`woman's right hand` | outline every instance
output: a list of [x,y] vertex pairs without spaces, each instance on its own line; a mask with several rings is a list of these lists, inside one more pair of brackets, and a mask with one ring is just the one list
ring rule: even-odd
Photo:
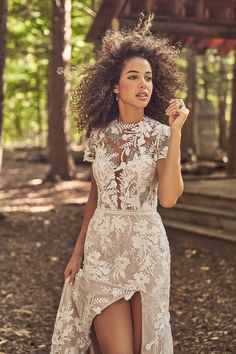
[[66,280],[70,275],[70,281],[72,284],[73,286],[74,282],[76,273],[80,270],[81,265],[82,261],[82,255],[80,254],[78,255],[72,255],[72,256],[65,269],[64,274],[64,280]]

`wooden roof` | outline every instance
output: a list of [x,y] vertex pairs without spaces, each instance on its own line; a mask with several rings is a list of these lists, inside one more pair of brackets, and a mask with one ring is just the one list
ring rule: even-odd
[[227,54],[231,49],[236,48],[236,0],[140,0],[103,0],[99,10],[89,31],[87,37],[88,41],[96,42],[104,33],[107,28],[119,29],[123,26],[128,26],[136,22],[140,12],[155,14],[155,23],[153,27],[153,32],[165,34],[170,37],[173,43],[179,41],[184,45],[195,47],[198,53],[204,53],[207,48],[218,48],[219,53],[223,55]]

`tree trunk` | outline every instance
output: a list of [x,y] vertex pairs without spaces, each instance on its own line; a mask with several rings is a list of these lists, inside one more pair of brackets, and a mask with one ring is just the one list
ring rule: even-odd
[[4,69],[5,65],[6,49],[6,32],[7,10],[7,0],[1,0],[0,3],[0,170],[1,172],[2,164],[3,151],[2,140],[3,118],[3,111],[4,91]]
[[188,63],[186,79],[187,81],[187,87],[188,93],[187,91],[186,107],[190,110],[189,115],[183,127],[182,141],[181,146],[181,154],[183,160],[190,160],[190,156],[195,153],[196,147],[195,149],[194,128],[194,112],[196,100],[196,54],[194,49],[190,48],[187,51],[187,61]]
[[50,170],[46,178],[48,180],[54,180],[58,178],[65,180],[72,179],[75,175],[75,169],[70,146],[70,130],[68,112],[67,112],[70,84],[66,75],[59,75],[58,72],[59,68],[63,67],[65,71],[69,68],[71,57],[71,0],[52,0],[52,48],[50,62],[49,93],[49,130],[48,139],[50,155]]
[[221,59],[219,77],[220,75],[220,78],[218,88],[218,101],[219,117],[218,115],[219,123],[219,146],[222,151],[226,151],[227,147],[226,146],[226,118],[225,120],[226,109],[227,103],[226,105],[227,89],[227,85],[226,70],[223,56]]
[[236,50],[234,53],[233,78],[232,85],[232,101],[231,114],[230,127],[229,136],[228,155],[227,174],[229,175],[236,174]]

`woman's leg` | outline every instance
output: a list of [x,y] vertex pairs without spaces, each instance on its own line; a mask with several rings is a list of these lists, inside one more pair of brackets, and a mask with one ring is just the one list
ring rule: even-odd
[[132,297],[130,300],[131,310],[132,314],[133,330],[133,346],[134,354],[141,354],[141,349],[142,329],[142,308],[141,297],[140,292],[136,292]]
[[100,349],[100,347],[98,343],[96,334],[94,326],[94,322],[93,321],[91,328],[91,337],[93,344],[93,352],[90,347],[86,353],[87,354],[91,354],[95,352],[97,354],[103,354]]
[[132,323],[131,310],[130,306],[130,302],[122,298],[109,306],[103,310],[101,314],[97,315],[94,319],[94,325],[98,342],[101,350],[103,354],[133,354],[133,344]]

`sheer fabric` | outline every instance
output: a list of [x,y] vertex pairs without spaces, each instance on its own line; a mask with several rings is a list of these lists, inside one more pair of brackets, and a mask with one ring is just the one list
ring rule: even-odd
[[140,122],[131,124],[120,123],[114,120],[105,128],[92,129],[84,154],[84,160],[92,162],[92,168],[98,191],[98,198],[97,207],[89,223],[85,241],[83,266],[76,275],[73,287],[67,278],[64,283],[52,337],[51,354],[61,353],[70,354],[97,354],[93,340],[94,336],[92,325],[94,317],[99,314],[109,305],[122,298],[129,300],[137,290],[141,293],[142,305],[142,354],[173,354],[173,344],[170,323],[169,302],[170,280],[170,251],[168,239],[160,215],[156,210],[157,206],[157,190],[158,186],[157,165],[158,159],[167,157],[170,135],[170,127],[145,116]]

